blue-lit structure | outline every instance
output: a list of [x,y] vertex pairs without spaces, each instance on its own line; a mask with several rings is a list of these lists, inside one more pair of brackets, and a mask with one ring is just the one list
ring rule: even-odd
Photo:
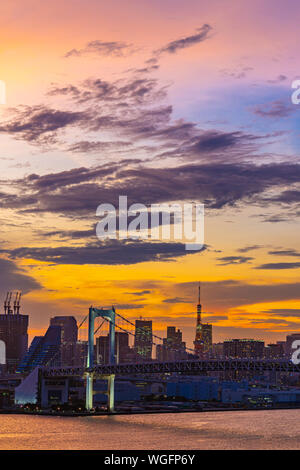
[[[115,363],[115,310],[113,306],[111,309],[99,309],[92,307],[89,308],[88,325],[88,354],[87,361],[86,384],[86,409],[90,411],[93,407],[93,379],[94,371],[93,373],[94,361],[94,335],[95,317],[101,317],[109,321],[109,336],[110,340],[109,349],[109,364],[112,365]],[[112,413],[114,410],[114,384],[115,374],[110,374],[105,377],[108,381],[108,408]]]
[[32,371],[35,367],[47,365],[50,360],[54,358],[59,353],[61,344],[61,326],[49,326],[48,330],[44,336],[35,336],[28,350],[23,359],[19,365],[17,369],[17,373],[27,373]]

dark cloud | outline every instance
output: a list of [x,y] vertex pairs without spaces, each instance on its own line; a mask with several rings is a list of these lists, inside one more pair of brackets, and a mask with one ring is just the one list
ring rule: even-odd
[[284,309],[271,309],[261,312],[264,313],[265,313],[283,317],[299,317],[300,319],[300,309],[291,309],[288,308]]
[[282,192],[277,196],[275,196],[271,198],[266,199],[266,201],[282,203],[283,204],[288,204],[299,203],[300,201],[300,191],[298,190],[287,190]]
[[141,290],[143,291],[133,292],[125,292],[125,294],[136,296],[140,297],[141,296],[148,294],[152,293],[151,292],[151,290]]
[[[48,95],[56,97],[60,95],[71,99],[71,109],[55,109],[45,105],[29,106],[22,106],[10,111],[9,120],[0,123],[0,132],[7,133],[30,143],[50,144],[57,143],[62,131],[72,127],[86,134],[86,131],[95,132],[106,130],[116,133],[117,129],[125,138],[118,143],[113,142],[115,137],[109,142],[103,142],[82,140],[69,146],[68,150],[75,151],[102,151],[115,145],[122,147],[130,144],[129,137],[137,136],[144,137],[149,133],[154,131],[170,120],[172,106],[164,106],[160,103],[166,97],[166,87],[160,87],[156,79],[135,77],[127,80],[119,80],[111,83],[100,79],[87,79],[79,86],[68,85],[63,87],[53,86]],[[160,104],[155,107],[156,101]]]
[[133,49],[132,45],[124,42],[116,41],[107,41],[95,40],[88,43],[84,48],[80,49],[73,49],[67,52],[64,57],[67,58],[72,57],[76,57],[81,56],[87,54],[94,54],[108,56],[114,56],[121,57],[126,56],[132,53]]
[[267,80],[268,83],[276,84],[281,83],[287,80],[287,76],[286,76],[282,74],[278,75],[275,79],[271,80]]
[[84,104],[92,101],[96,106],[93,113],[99,115],[103,118],[103,108],[99,109],[99,104],[105,105],[105,111],[110,112],[112,121],[118,117],[117,109],[126,110],[127,115],[130,109],[132,113],[136,112],[136,106],[143,104],[150,104],[157,100],[160,100],[166,97],[166,87],[159,86],[158,80],[153,78],[141,77],[130,77],[132,78],[109,82],[100,78],[92,79],[86,79],[79,86],[69,85],[63,87],[53,86],[47,95],[54,96],[66,96],[72,99],[75,103]]
[[287,263],[281,262],[283,263],[267,263],[256,267],[255,269],[266,270],[279,270],[296,269],[300,268],[300,262],[290,262],[292,263],[285,262]]
[[203,322],[208,323],[218,323],[220,321],[228,320],[228,316],[224,315],[214,315],[208,316],[204,315],[203,318]]
[[222,266],[233,265],[238,265],[248,263],[255,258],[250,257],[238,256],[226,256],[228,257],[224,257],[216,258],[222,263],[217,263]]
[[188,300],[178,297],[173,297],[175,298],[168,298],[163,300],[163,303],[177,304],[182,303],[180,304],[185,303],[186,303],[190,304],[191,302],[192,301]]
[[100,141],[80,141],[73,144],[68,147],[68,151],[75,153],[91,153],[95,152],[97,153],[103,151],[111,150],[115,150],[119,148],[123,149],[122,148],[131,146],[131,142],[121,141],[102,142]]
[[279,100],[278,100],[273,101],[273,102],[262,105],[258,105],[253,108],[252,107],[252,112],[257,115],[261,117],[272,118],[282,118],[289,117],[295,110],[293,106],[291,105]]
[[268,253],[271,255],[280,256],[295,257],[299,258],[300,256],[300,252],[299,252],[295,250],[292,249],[288,250],[279,250],[269,251]]
[[13,261],[1,258],[0,259],[0,292],[3,296],[5,292],[13,290],[20,290],[24,294],[33,290],[40,289],[41,286],[34,278],[27,274],[25,270],[18,267]]
[[197,28],[196,33],[192,35],[172,41],[167,44],[153,53],[156,54],[160,54],[166,52],[171,54],[175,53],[179,50],[189,47],[202,42],[209,38],[209,33],[213,28],[208,24],[204,24],[199,28]]
[[58,131],[72,125],[79,125],[87,120],[87,112],[63,111],[53,109],[49,109],[44,106],[34,106],[32,107],[27,107],[15,111],[15,116],[10,121],[0,124],[0,133],[6,133],[14,135],[17,138],[31,142],[49,142],[53,141]]
[[203,134],[194,145],[194,150],[202,152],[209,152],[217,150],[221,150],[227,148],[231,148],[241,140],[245,138],[241,132],[233,132],[229,133],[210,131]]
[[140,241],[123,241],[112,240],[96,244],[89,244],[85,246],[78,246],[74,247],[68,246],[64,246],[53,248],[48,247],[36,248],[21,247],[16,249],[8,250],[0,250],[0,252],[8,254],[13,259],[32,259],[43,262],[59,264],[84,265],[90,264],[97,265],[128,265],[151,261],[172,261],[179,257],[190,254],[190,252],[185,250],[185,245],[180,243],[156,243]]
[[114,305],[117,311],[118,310],[128,310],[137,309],[141,309],[145,307],[145,305],[139,304],[116,304]]
[[248,246],[238,249],[237,251],[241,253],[248,253],[248,252],[256,250],[262,248],[262,245],[250,245],[252,246]]
[[44,237],[54,237],[66,239],[75,239],[92,238],[96,238],[96,228],[94,227],[93,229],[81,230],[71,230],[65,231],[61,230],[46,232],[47,233],[42,233],[40,234]]
[[285,211],[285,213],[275,214],[272,215],[268,214],[260,214],[256,217],[258,217],[263,221],[261,222],[270,223],[274,223],[291,222],[294,218],[298,216],[300,214],[295,213],[291,214],[290,211]]
[[2,194],[2,204],[8,207],[19,207],[30,212],[48,212],[63,213],[71,216],[76,213],[94,217],[96,208],[100,203],[110,203],[118,207],[118,201],[119,195],[128,195],[128,204],[139,202],[147,205],[172,201],[194,200],[204,203],[207,207],[218,209],[228,206],[232,206],[238,202],[251,200],[263,204],[262,193],[269,189],[275,189],[283,185],[290,185],[300,181],[300,165],[294,164],[271,164],[258,166],[251,164],[192,164],[166,168],[147,168],[138,163],[134,164],[124,161],[114,164],[108,164],[92,168],[78,168],[58,173],[39,176],[34,173],[17,183],[22,189],[22,194],[15,196]]

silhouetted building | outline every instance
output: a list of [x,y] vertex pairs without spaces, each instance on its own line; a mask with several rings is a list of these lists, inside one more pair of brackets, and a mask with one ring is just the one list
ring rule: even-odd
[[167,338],[163,339],[163,345],[157,345],[156,350],[156,356],[157,360],[162,361],[160,362],[167,361],[184,360],[186,357],[186,343],[182,341],[182,332],[178,329],[176,331],[176,327],[170,326],[167,329]]
[[96,338],[96,362],[99,364],[108,364],[109,362],[109,335],[105,335],[107,336],[100,336]]
[[212,345],[212,353],[213,357],[222,358],[224,355],[224,343],[215,343],[213,344]]
[[72,365],[84,366],[84,368],[87,364],[88,345],[88,341],[77,341],[75,345],[75,351]]
[[145,359],[152,359],[152,321],[144,320],[135,320],[135,335],[134,348],[138,357]]
[[295,350],[292,346],[294,341],[300,341],[300,334],[298,333],[295,334],[287,335],[286,340],[286,347],[285,349],[286,357],[290,359],[292,355]]
[[265,357],[268,359],[284,358],[284,349],[282,344],[281,343],[279,343],[274,344],[268,344],[268,345],[265,349]]
[[[128,360],[130,352],[129,341],[129,337],[128,333],[124,332],[115,332],[115,359],[117,363],[125,362]],[[97,363],[102,363],[104,364],[109,363],[109,350],[110,336],[109,334],[105,336],[100,336],[96,338],[96,359]]]
[[62,343],[69,342],[76,343],[78,338],[78,330],[77,323],[76,319],[72,316],[56,316],[50,319],[50,326],[60,326],[61,328],[61,341]]
[[264,342],[259,340],[247,339],[235,339],[229,340],[224,341],[224,356],[228,358],[262,358],[264,355]]
[[61,362],[62,366],[86,366],[86,362],[88,347],[87,341],[78,341],[76,342],[70,342],[62,343],[60,348],[61,352]]
[[206,323],[202,324],[202,332],[203,348],[203,352],[205,353],[207,353],[211,352],[212,348],[212,324],[211,324]]
[[8,292],[4,304],[4,312],[6,313],[0,315],[0,340],[5,343],[6,355],[6,367],[9,372],[14,372],[17,366],[24,356],[28,347],[28,315],[20,314],[20,300],[21,294],[17,292],[12,309],[11,302],[12,293]]
[[61,327],[53,325],[48,327],[48,330],[44,336],[35,336],[28,350],[23,359],[17,368],[17,372],[29,372],[38,366],[55,365],[61,366],[61,353],[60,349],[61,343]]

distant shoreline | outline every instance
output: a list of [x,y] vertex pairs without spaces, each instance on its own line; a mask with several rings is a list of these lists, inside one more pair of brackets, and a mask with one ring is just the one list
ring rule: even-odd
[[165,409],[159,410],[146,410],[126,411],[118,410],[112,413],[104,411],[91,413],[83,412],[68,412],[42,411],[32,411],[10,410],[0,410],[0,415],[22,415],[64,417],[80,417],[103,416],[125,416],[151,414],[168,414],[191,413],[221,412],[236,411],[260,411],[283,410],[295,410],[300,409],[300,403],[299,406],[287,406],[265,407],[247,407],[249,408],[242,407],[214,408],[192,409],[188,409],[169,410]]

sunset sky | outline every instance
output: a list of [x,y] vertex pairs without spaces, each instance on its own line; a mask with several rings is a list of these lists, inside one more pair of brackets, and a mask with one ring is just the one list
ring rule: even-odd
[[[124,316],[152,318],[157,332],[164,333],[167,325],[180,327],[190,348],[194,337],[198,281],[202,282],[203,320],[213,323],[213,341],[250,337],[272,342],[300,329],[300,252],[299,229],[300,201],[300,106],[291,103],[292,81],[300,77],[300,64],[298,48],[300,4],[297,0],[278,1],[200,0],[73,0],[45,2],[38,0],[11,0],[0,5],[0,79],[6,83],[6,105],[0,105],[1,232],[0,300],[7,290],[23,290],[22,311],[30,315],[30,337],[45,332],[50,316],[71,314],[81,321],[90,305],[114,305]],[[193,201],[205,204],[205,246],[201,252],[186,252],[183,243],[140,240],[98,241],[95,230],[97,206],[102,203],[116,204],[120,195],[127,195],[129,203],[157,203]]]

